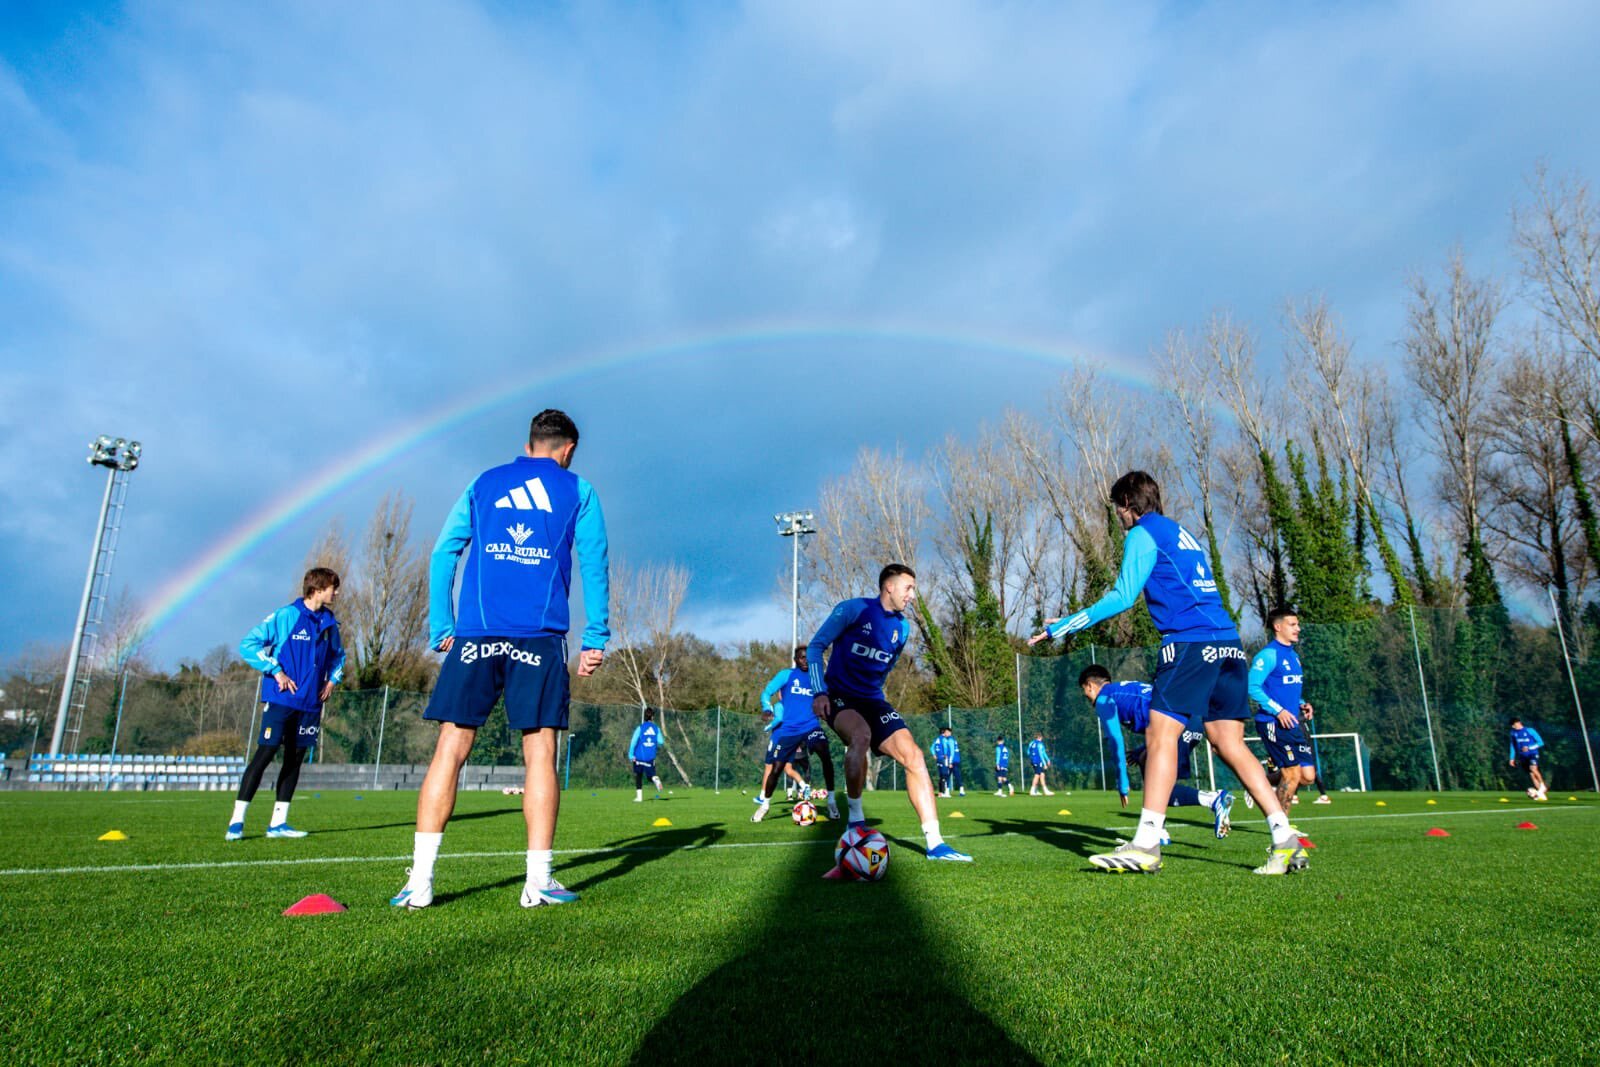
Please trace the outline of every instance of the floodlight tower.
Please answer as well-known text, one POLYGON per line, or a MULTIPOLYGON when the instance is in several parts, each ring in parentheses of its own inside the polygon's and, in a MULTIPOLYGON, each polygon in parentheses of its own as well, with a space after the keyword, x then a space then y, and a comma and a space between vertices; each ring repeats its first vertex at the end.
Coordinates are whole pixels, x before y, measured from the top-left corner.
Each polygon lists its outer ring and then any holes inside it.
POLYGON ((798 562, 800 541, 803 536, 818 533, 817 529, 812 525, 814 515, 810 512, 791 512, 774 516, 779 535, 793 538, 792 602, 792 626, 791 649, 798 644, 798 562))
POLYGON ((78 613, 49 754, 60 755, 69 718, 74 708, 81 715, 86 700, 97 632, 107 596, 112 559, 116 548, 129 477, 139 464, 142 451, 141 442, 101 435, 90 444, 89 465, 108 468, 108 475, 89 563, 88 573, 78 613))

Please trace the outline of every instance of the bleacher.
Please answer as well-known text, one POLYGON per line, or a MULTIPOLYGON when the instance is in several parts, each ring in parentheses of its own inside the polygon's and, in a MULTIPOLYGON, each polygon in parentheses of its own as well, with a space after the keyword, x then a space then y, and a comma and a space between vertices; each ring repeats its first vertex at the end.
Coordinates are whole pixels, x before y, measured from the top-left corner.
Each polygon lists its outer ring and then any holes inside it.
POLYGON ((27 763, 26 782, 63 789, 160 790, 236 790, 246 762, 242 757, 178 756, 80 754, 35 755, 27 763))

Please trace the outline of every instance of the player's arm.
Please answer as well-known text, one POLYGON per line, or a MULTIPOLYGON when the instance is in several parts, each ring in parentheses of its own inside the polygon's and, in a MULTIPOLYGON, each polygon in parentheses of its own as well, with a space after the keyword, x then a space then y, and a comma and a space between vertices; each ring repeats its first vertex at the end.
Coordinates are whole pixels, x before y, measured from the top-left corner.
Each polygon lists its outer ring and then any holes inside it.
POLYGON ((815 700, 824 696, 826 692, 824 677, 824 658, 828 649, 846 628, 859 618, 865 607, 864 601, 856 598, 839 603, 815 634, 807 647, 810 679, 815 700))
POLYGON ((460 496, 448 515, 432 550, 429 567, 429 648, 447 652, 453 642, 455 623, 455 608, 453 598, 456 571, 460 556, 472 541, 472 490, 470 486, 460 496))
POLYGON ((583 591, 586 623, 582 638, 578 670, 580 676, 590 675, 602 664, 605 645, 610 638, 609 621, 609 568, 608 543, 602 510, 593 487, 583 479, 578 478, 579 504, 573 543, 577 552, 583 591))
POLYGON ((278 680, 279 691, 297 692, 298 687, 283 669, 274 652, 287 639, 298 616, 298 612, 290 605, 279 609, 265 618, 240 641, 240 652, 244 659, 252 668, 278 680))
POLYGON ((1287 728, 1293 728, 1298 722, 1297 716, 1272 699, 1265 691, 1264 684, 1277 664, 1277 653, 1275 649, 1268 647, 1259 651, 1252 661, 1247 684, 1248 696, 1259 706, 1277 717, 1279 724, 1287 728))
POLYGON ((329 698, 333 689, 342 682, 343 674, 346 661, 346 651, 342 641, 341 630, 336 623, 331 632, 332 653, 329 673, 319 692, 319 701, 325 703, 329 698))
POLYGON ((771 700, 773 696, 781 690, 789 674, 789 670, 781 670, 776 673, 763 690, 761 694, 761 708, 765 711, 777 715, 771 700))
POLYGON ((1103 733, 1112 750, 1114 764, 1117 768, 1119 794, 1125 807, 1130 791, 1130 782, 1127 770, 1127 757, 1125 740, 1114 702, 1103 697, 1098 697, 1093 708, 1100 721, 1103 733))
POLYGON ((1087 609, 1081 611, 1068 618, 1051 620, 1044 631, 1029 639, 1031 645, 1048 637, 1054 638, 1073 634, 1128 610, 1136 603, 1152 573, 1157 559, 1157 550, 1154 540, 1147 531, 1137 526, 1128 531, 1124 543, 1124 552, 1118 578, 1111 590, 1087 609))
POLYGON ((637 748, 643 729, 642 724, 635 727, 630 739, 628 746, 627 753, 629 760, 637 760, 637 748))
POLYGON ((1536 729, 1530 726, 1527 730, 1535 747, 1542 749, 1545 744, 1541 736, 1536 729))
POLYGON ((1515 766, 1517 754, 1516 743, 1516 738, 1514 733, 1510 735, 1509 746, 1508 765, 1515 766))

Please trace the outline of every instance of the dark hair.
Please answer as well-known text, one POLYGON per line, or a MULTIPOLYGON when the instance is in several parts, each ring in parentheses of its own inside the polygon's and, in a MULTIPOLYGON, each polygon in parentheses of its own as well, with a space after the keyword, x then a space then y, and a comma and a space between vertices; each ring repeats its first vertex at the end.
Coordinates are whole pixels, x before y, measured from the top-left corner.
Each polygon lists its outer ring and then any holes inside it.
POLYGON ((330 568, 324 567, 313 567, 305 573, 302 584, 302 597, 308 597, 319 591, 330 588, 337 589, 341 584, 340 576, 330 568))
POLYGON ((941 733, 953 732, 951 727, 947 725, 939 728, 941 733))
POLYGON ((1267 625, 1270 632, 1279 620, 1289 617, 1298 617, 1298 612, 1292 605, 1282 604, 1272 607, 1267 616, 1267 625))
POLYGON ((1143 471, 1136 470, 1123 475, 1111 486, 1110 497, 1114 506, 1129 508, 1137 517, 1150 513, 1162 514, 1163 510, 1159 486, 1152 476, 1143 471))
POLYGON ((579 432, 573 420, 565 413, 557 409, 545 409, 532 418, 530 425, 528 442, 531 448, 537 448, 542 444, 565 442, 577 443, 579 439, 579 432))
POLYGON ((804 645, 796 645, 793 649, 793 654, 797 656, 806 653, 808 646, 804 645))
POLYGON ((996 742, 1003 742, 1005 737, 1004 733, 996 736, 996 742))
POLYGON ((1098 664, 1091 664, 1081 672, 1078 681, 1079 689, 1093 681, 1110 682, 1111 677, 1106 667, 1098 664))
POLYGON ((646 721, 652 721, 655 713, 653 708, 646 707, 643 713, 643 719, 646 721))
POLYGON ((1515 728, 1523 723, 1520 718, 1513 718, 1510 722, 1511 728, 1515 728))
POLYGON ((895 563, 886 566, 880 571, 879 580, 879 590, 883 588, 889 580, 900 575, 906 575, 915 578, 915 572, 907 565, 895 563))

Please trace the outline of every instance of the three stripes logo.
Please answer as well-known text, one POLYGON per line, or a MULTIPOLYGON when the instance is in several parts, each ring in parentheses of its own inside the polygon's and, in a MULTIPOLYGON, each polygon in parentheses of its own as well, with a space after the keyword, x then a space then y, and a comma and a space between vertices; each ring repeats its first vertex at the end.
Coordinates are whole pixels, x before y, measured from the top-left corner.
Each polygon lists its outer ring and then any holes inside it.
POLYGON ((535 510, 553 513, 553 508, 547 491, 538 477, 527 480, 522 486, 512 488, 508 493, 495 501, 494 507, 498 509, 512 509, 524 511, 535 510))

